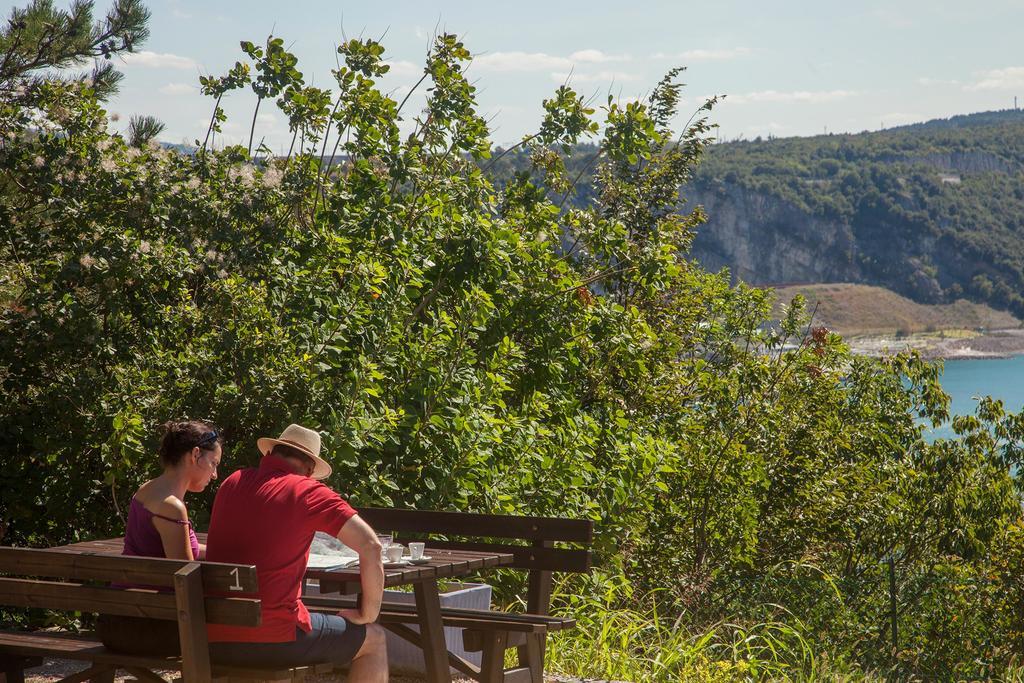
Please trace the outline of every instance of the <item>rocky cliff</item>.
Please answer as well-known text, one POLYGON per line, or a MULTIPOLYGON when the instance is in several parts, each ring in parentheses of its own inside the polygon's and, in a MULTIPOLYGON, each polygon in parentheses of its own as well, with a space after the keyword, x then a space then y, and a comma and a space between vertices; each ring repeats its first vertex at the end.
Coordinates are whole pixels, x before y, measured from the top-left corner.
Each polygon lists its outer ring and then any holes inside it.
MULTIPOLYGON (((984 264, 967 262, 957 245, 932 233, 927 226, 904 222, 879 209, 859 211, 851 220, 829 218, 807 211, 780 197, 735 185, 721 183, 696 186, 689 193, 690 201, 704 206, 710 218, 699 230, 690 255, 712 271, 728 267, 734 279, 757 285, 782 285, 833 282, 860 282, 884 286, 921 302, 936 303, 945 300, 944 291, 955 282, 992 270, 984 264)), ((957 290, 952 298, 963 293, 957 290)))
POLYGON ((858 261, 854 235, 844 222, 811 215, 786 200, 733 184, 701 184, 687 193, 691 202, 703 205, 710 218, 698 231, 691 255, 712 271, 728 267, 734 278, 753 284, 784 284, 861 281, 864 275, 858 261))
POLYGON ((776 285, 849 282, 883 286, 925 304, 948 302, 964 297, 1019 313, 1024 312, 1024 112, 998 112, 960 118, 955 125, 924 124, 875 133, 732 143, 715 146, 694 182, 682 192, 690 204, 703 204, 710 220, 698 230, 691 255, 709 269, 729 268, 734 278, 758 285, 776 285))

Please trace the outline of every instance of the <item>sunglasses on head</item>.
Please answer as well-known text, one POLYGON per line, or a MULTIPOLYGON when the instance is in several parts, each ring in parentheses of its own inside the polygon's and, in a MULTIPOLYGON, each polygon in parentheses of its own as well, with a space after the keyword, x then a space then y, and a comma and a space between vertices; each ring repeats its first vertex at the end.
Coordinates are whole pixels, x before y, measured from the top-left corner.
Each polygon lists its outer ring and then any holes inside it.
POLYGON ((219 432, 216 430, 212 430, 212 431, 205 433, 195 445, 197 447, 203 448, 203 446, 216 442, 220 436, 219 432))

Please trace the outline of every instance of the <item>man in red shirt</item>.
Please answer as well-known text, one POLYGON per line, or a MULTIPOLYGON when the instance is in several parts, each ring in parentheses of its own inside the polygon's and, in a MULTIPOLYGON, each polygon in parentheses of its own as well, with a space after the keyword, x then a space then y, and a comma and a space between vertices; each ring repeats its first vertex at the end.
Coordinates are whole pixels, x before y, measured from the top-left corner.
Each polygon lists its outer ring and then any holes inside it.
POLYGON ((263 455, 259 467, 236 471, 222 483, 215 499, 207 541, 206 560, 256 565, 262 616, 260 627, 208 625, 211 659, 217 663, 277 667, 321 663, 350 664, 348 681, 386 681, 388 676, 384 629, 375 623, 380 610, 384 579, 380 544, 373 529, 339 495, 317 480, 328 477, 332 468, 320 456, 320 433, 292 424, 276 439, 258 439, 258 446, 263 455), (362 593, 360 609, 343 610, 337 615, 308 612, 300 598, 311 541, 318 530, 336 537, 358 553, 362 593))

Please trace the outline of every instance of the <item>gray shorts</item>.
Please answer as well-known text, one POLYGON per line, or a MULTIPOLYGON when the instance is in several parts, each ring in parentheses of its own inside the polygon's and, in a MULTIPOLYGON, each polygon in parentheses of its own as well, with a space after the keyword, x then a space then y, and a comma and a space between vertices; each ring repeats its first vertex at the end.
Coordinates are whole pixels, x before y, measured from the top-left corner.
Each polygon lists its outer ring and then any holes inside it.
POLYGON ((311 612, 310 616, 312 628, 308 633, 297 627, 295 641, 280 643, 229 642, 214 642, 209 645, 211 662, 227 665, 276 668, 325 663, 340 665, 349 664, 361 647, 365 639, 366 629, 365 625, 351 624, 340 616, 311 612))

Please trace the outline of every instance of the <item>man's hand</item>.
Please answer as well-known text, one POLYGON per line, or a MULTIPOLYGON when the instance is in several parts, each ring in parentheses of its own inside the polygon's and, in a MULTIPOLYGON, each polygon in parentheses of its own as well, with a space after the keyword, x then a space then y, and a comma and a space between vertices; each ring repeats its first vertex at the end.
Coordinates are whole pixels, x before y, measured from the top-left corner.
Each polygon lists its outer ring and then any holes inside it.
POLYGON ((355 624, 361 624, 372 623, 372 621, 367 621, 361 611, 355 609, 347 608, 339 611, 338 615, 344 618, 349 622, 355 624))

